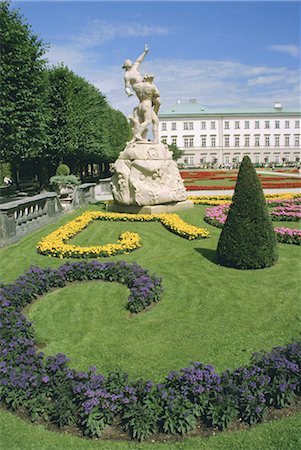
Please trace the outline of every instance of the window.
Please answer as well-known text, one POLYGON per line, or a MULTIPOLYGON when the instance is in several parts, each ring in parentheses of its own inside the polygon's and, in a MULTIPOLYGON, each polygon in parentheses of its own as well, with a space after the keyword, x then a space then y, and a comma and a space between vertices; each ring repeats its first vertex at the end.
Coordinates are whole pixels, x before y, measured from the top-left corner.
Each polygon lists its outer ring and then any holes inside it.
POLYGON ((275 162, 278 163, 279 163, 279 159, 280 159, 278 154, 276 155, 275 156, 275 162))
POLYGON ((299 130, 300 126, 300 122, 301 121, 297 120, 295 122, 295 128, 298 128, 299 130))
POLYGON ((184 138, 184 147, 193 147, 194 143, 194 138, 192 137, 187 136, 185 137, 184 138))
POLYGON ((214 130, 216 129, 216 125, 215 121, 212 121, 211 124, 211 129, 214 130))
POLYGON ((280 122, 281 121, 277 120, 275 122, 275 128, 278 129, 280 128, 280 122))
POLYGON ((224 162, 225 164, 229 164, 229 156, 228 155, 224 157, 224 162))
POLYGON ((300 145, 300 135, 294 135, 294 146, 299 147, 300 145))
POLYGON ((265 146, 268 147, 270 146, 270 136, 269 135, 265 135, 265 146))
POLYGON ((249 129, 250 127, 249 121, 245 121, 245 129, 249 129))
POLYGON ((176 122, 172 122, 171 127, 172 131, 175 131, 176 129, 176 124, 177 126, 176 122))
POLYGON ((206 123, 207 122, 203 121, 201 123, 201 129, 204 130, 206 129, 206 123))
POLYGON ((235 129, 239 129, 240 128, 240 124, 239 121, 235 121, 235 129))
POLYGON ((288 120, 286 120, 285 123, 285 128, 288 128, 286 129, 290 128, 290 124, 288 120))
POLYGON ((255 135, 255 147, 259 147, 260 145, 260 136, 259 135, 255 135))
POLYGON ((259 154, 255 154, 255 163, 259 163, 260 161, 260 155, 259 154))
POLYGON ((167 136, 162 136, 161 138, 161 142, 165 144, 167 144, 167 136))
POLYGON ((235 140, 234 143, 235 147, 239 147, 240 143, 240 136, 236 135, 235 137, 234 135, 235 140))
POLYGON ((285 135, 285 146, 289 146, 290 144, 290 136, 289 135, 285 135))
POLYGON ((206 156, 202 156, 200 159, 200 163, 202 164, 206 163, 206 156))
POLYGON ((211 147, 215 147, 216 145, 216 136, 211 136, 211 147))
POLYGON ((194 157, 192 156, 193 157, 189 157, 189 163, 190 165, 194 165, 194 157))
POLYGON ((230 145, 230 136, 225 136, 224 139, 224 145, 225 147, 229 147, 230 145))
POLYGON ((275 135, 275 146, 279 147, 280 145, 280 135, 275 135))
POLYGON ((264 159, 265 163, 269 163, 269 156, 265 156, 264 159))
POLYGON ((186 130, 193 130, 193 122, 184 122, 183 125, 183 129, 186 130))
POLYGON ((162 131, 166 131, 167 129, 167 124, 163 122, 162 121, 161 128, 162 131))
POLYGON ((206 147, 206 136, 201 136, 201 147, 206 147))
POLYGON ((171 138, 171 142, 173 145, 177 145, 177 136, 172 136, 171 138))
POLYGON ((184 163, 187 164, 188 164, 188 157, 185 157, 184 159, 184 163))
POLYGON ((249 135, 245 135, 245 147, 249 147, 250 143, 250 136, 249 135))
POLYGON ((270 128, 270 122, 269 121, 265 121, 265 127, 266 129, 270 128))
POLYGON ((259 123, 259 121, 255 121, 255 129, 259 129, 260 128, 259 123))
POLYGON ((224 123, 224 127, 225 129, 229 129, 229 121, 225 121, 224 123))

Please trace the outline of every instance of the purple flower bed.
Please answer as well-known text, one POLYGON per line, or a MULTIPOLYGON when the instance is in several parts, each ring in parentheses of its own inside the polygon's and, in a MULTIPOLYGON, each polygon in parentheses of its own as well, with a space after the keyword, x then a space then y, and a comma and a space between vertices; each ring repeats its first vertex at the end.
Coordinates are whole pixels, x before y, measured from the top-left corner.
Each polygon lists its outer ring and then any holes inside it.
POLYGON ((280 408, 289 404, 295 396, 301 394, 301 339, 289 345, 274 348, 271 352, 254 354, 249 366, 217 374, 212 366, 194 363, 178 372, 173 371, 168 374, 163 383, 157 384, 143 380, 129 380, 127 374, 116 371, 104 376, 93 367, 86 372, 77 371, 69 367, 67 357, 63 354, 47 357, 36 349, 31 324, 21 312, 21 308, 53 287, 63 287, 67 282, 97 279, 122 282, 130 288, 129 309, 134 312, 138 312, 152 302, 159 301, 162 290, 161 280, 151 276, 141 267, 136 264, 91 261, 66 264, 57 269, 32 268, 12 284, 2 287, 0 291, 0 350, 1 354, 0 371, 0 401, 15 411, 19 406, 26 410, 33 421, 40 417, 59 426, 76 425, 86 436, 100 436, 103 428, 117 418, 124 429, 128 430, 133 438, 142 440, 151 434, 159 431, 167 433, 185 433, 195 427, 198 419, 210 427, 226 428, 234 417, 251 424, 261 421, 269 406, 280 408))

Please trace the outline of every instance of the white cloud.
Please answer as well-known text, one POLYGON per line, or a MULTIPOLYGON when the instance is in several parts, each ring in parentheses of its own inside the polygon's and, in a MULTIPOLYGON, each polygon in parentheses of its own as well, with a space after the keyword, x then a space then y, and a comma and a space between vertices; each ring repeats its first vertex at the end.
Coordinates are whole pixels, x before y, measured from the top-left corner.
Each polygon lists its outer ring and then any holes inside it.
POLYGON ((168 28, 156 25, 148 25, 136 22, 113 22, 98 20, 92 20, 85 28, 77 39, 80 44, 87 46, 94 46, 117 38, 140 37, 146 37, 154 35, 164 35, 169 34, 170 30, 168 28))
MULTIPOLYGON (((151 59, 150 53, 141 66, 141 73, 155 73, 155 83, 161 92, 162 111, 180 99, 186 101, 191 98, 196 98, 206 109, 213 108, 233 107, 234 108, 271 107, 274 101, 279 100, 288 108, 298 107, 300 96, 300 72, 298 68, 290 69, 284 66, 276 67, 243 64, 237 61, 192 60, 172 59, 151 59)), ((99 48, 94 55, 95 49, 79 45, 75 42, 71 44, 57 45, 51 47, 50 58, 52 63, 62 61, 79 75, 84 77, 96 86, 106 96, 111 105, 129 115, 137 102, 135 96, 128 98, 124 91, 122 64, 105 65, 105 57, 99 57, 99 48)))
POLYGON ((293 44, 288 45, 284 45, 278 44, 276 45, 272 45, 268 46, 268 49, 271 50, 283 53, 286 53, 295 58, 298 58, 300 54, 300 50, 298 46, 293 44))

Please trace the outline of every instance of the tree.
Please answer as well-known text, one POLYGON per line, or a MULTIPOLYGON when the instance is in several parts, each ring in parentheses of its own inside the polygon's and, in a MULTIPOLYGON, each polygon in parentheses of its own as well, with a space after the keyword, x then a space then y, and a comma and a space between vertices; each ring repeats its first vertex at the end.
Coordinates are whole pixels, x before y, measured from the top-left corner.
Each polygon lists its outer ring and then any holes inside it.
POLYGON ((218 261, 223 265, 243 269, 257 269, 271 266, 277 262, 278 257, 276 236, 273 227, 272 221, 268 211, 264 195, 258 177, 249 157, 245 155, 240 167, 234 194, 227 218, 222 230, 219 240, 217 250, 218 261))
POLYGON ((177 145, 175 144, 171 144, 167 146, 172 153, 172 157, 174 161, 176 161, 180 158, 181 158, 184 153, 184 150, 179 149, 177 145))
POLYGON ((0 98, 0 157, 3 162, 12 162, 14 176, 18 183, 18 170, 23 160, 34 160, 40 156, 44 150, 47 141, 46 124, 47 111, 45 105, 46 90, 45 85, 45 61, 43 57, 46 51, 46 47, 38 37, 32 33, 31 29, 17 10, 11 10, 8 1, 1 1, 0 6, 1 47, 0 56, 0 77, 1 81, 0 98))

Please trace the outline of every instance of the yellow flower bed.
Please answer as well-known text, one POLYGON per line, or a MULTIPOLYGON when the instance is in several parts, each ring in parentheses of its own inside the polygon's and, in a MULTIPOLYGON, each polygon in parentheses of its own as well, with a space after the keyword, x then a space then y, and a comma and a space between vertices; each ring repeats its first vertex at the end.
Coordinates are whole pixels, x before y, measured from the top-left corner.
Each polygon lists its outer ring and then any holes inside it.
MULTIPOLYGON (((191 200, 195 203, 193 204, 214 205, 218 205, 230 203, 232 199, 232 195, 217 195, 215 196, 190 196, 186 199, 191 200)), ((268 199, 284 199, 284 200, 293 198, 300 197, 300 193, 283 193, 281 194, 265 194, 265 198, 268 199)))
POLYGON ((168 229, 178 235, 190 240, 202 237, 203 238, 209 237, 209 232, 205 229, 190 225, 185 222, 176 214, 133 214, 111 213, 91 211, 82 214, 82 215, 62 226, 42 239, 37 246, 38 252, 45 255, 63 258, 72 257, 101 257, 110 256, 121 253, 127 253, 142 246, 140 237, 137 233, 129 232, 125 232, 121 234, 117 243, 109 244, 98 246, 83 247, 66 243, 66 241, 73 237, 85 228, 94 220, 125 221, 159 221, 168 229))

